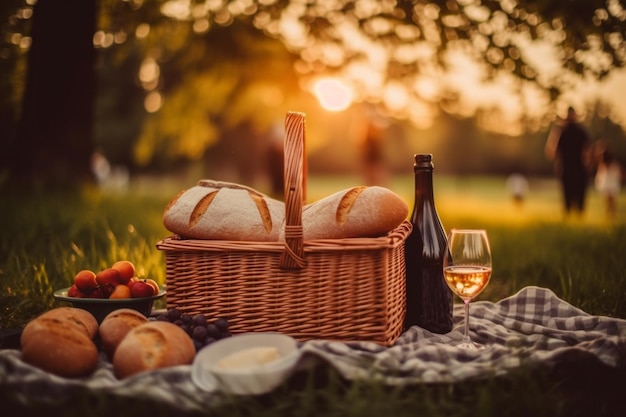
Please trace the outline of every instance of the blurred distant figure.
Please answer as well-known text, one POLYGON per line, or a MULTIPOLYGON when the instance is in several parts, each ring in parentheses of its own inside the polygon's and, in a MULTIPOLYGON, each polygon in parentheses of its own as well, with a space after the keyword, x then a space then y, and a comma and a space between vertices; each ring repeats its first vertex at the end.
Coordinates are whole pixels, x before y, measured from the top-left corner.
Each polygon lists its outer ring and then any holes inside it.
POLYGON ((525 176, 519 173, 513 173, 507 178, 506 185, 512 196, 513 200, 517 205, 521 205, 525 199, 526 195, 528 191, 529 185, 528 181, 525 176))
POLYGON ((364 172, 366 185, 384 185, 387 179, 387 172, 384 159, 384 126, 382 121, 374 119, 369 122, 365 137, 362 146, 362 158, 364 166, 364 172))
POLYGON ((271 190, 270 193, 271 197, 278 199, 284 198, 284 128, 280 123, 276 123, 272 128, 269 134, 269 138, 268 153, 266 161, 271 184, 270 185, 271 190))
POLYGON ((554 161, 555 173, 560 179, 563 195, 564 209, 566 214, 573 212, 580 214, 584 213, 586 192, 588 179, 588 170, 590 141, 587 133, 578 122, 578 118, 574 109, 570 106, 566 119, 559 123, 555 123, 548 137, 545 150, 548 157, 554 161))
POLYGON ((623 168, 609 149, 604 149, 601 154, 598 164, 594 182, 596 189, 604 198, 607 217, 614 220, 617 208, 617 198, 621 190, 622 172, 623 168))
POLYGON ((99 151, 95 151, 92 155, 91 161, 91 165, 92 171, 99 185, 104 184, 110 175, 111 171, 111 167, 109 162, 103 153, 99 151))
POLYGON ((100 188, 120 191, 125 190, 128 188, 130 177, 128 169, 122 166, 112 166, 104 154, 99 151, 97 151, 92 154, 91 161, 91 168, 100 188))

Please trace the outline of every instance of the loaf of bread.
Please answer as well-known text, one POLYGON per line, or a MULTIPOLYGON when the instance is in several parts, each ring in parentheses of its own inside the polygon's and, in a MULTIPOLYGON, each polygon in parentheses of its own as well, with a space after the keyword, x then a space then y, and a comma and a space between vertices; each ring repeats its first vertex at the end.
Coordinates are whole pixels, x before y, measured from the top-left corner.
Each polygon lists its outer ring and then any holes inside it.
POLYGON ((163 216, 163 222, 165 227, 172 232, 188 238, 226 240, 269 241, 277 241, 282 226, 285 212, 284 205, 281 201, 275 200, 251 188, 236 184, 209 180, 200 180, 197 185, 176 195, 166 206, 163 216))
MULTIPOLYGON (((172 232, 188 238, 205 239, 255 241, 271 241, 284 240, 285 218, 285 207, 283 202, 271 198, 250 188, 237 184, 207 180, 200 180, 197 185, 176 195, 166 206, 163 217, 164 226, 172 232)), ((408 206, 402 198, 388 188, 377 186, 359 186, 343 190, 303 207, 302 216, 303 236, 305 240, 369 237, 383 236, 404 221, 408 215, 408 206)))
POLYGON ((192 340, 186 332, 178 326, 172 323, 164 321, 150 321, 133 328, 128 332, 116 349, 113 359, 113 365, 115 374, 118 378, 123 379, 141 372, 179 365, 191 364, 195 356, 195 348, 192 340))
POLYGON ((343 190, 310 204, 304 206, 302 216, 303 240, 351 238, 383 236, 401 224, 408 217, 408 206, 402 198, 387 188, 378 186, 358 186, 343 190))
POLYGON ((68 307, 58 307, 47 311, 39 316, 39 318, 54 318, 64 320, 74 324, 84 329, 87 334, 93 339, 98 333, 98 322, 94 315, 88 311, 80 308, 68 307))
POLYGON ((147 317, 135 310, 127 308, 122 308, 113 311, 106 316, 102 321, 99 327, 99 334, 102 348, 110 360, 114 358, 114 353, 117 347, 130 330, 149 321, 147 317))
POLYGON ((96 320, 94 316, 86 316, 81 312, 89 313, 83 310, 64 307, 56 311, 52 310, 30 321, 25 327, 21 336, 21 352, 23 361, 53 374, 64 377, 79 377, 89 375, 96 369, 98 362, 98 349, 90 333, 93 328, 91 319, 96 320), (80 318, 84 319, 87 324, 83 323, 80 318))

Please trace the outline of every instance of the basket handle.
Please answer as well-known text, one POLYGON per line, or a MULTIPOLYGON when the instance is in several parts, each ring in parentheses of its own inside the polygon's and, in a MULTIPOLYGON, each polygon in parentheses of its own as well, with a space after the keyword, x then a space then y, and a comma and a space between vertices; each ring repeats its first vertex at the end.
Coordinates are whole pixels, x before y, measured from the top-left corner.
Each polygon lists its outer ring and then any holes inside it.
POLYGON ((303 238, 302 215, 305 181, 305 114, 297 112, 288 112, 285 121, 284 162, 284 179, 285 217, 285 248, 280 259, 280 269, 301 269, 305 267, 303 238))

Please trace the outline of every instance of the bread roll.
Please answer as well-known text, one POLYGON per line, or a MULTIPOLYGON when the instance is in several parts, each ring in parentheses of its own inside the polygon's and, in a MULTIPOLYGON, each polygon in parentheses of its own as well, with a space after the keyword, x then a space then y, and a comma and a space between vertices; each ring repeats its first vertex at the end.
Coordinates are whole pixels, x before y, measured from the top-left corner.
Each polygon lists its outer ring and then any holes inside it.
POLYGON ((99 334, 102 348, 110 360, 114 358, 114 353, 117 347, 130 330, 149 321, 147 317, 135 310, 127 308, 122 308, 113 311, 106 316, 102 321, 99 327, 99 334))
POLYGON ((253 189, 237 184, 207 180, 200 180, 197 185, 176 195, 166 206, 163 217, 164 226, 170 231, 189 238, 225 240, 267 241, 277 241, 284 218, 284 204, 265 195, 253 189))
POLYGON ((88 311, 80 308, 68 307, 58 307, 48 311, 39 316, 39 318, 49 317, 52 318, 56 318, 72 322, 84 329, 93 340, 98 333, 98 322, 94 315, 88 311))
POLYGON ((304 240, 368 237, 383 236, 403 222, 408 217, 408 206, 402 198, 387 188, 376 186, 359 186, 343 190, 303 207, 302 219, 303 235, 304 240))
MULTIPOLYGON (((98 323, 95 317, 89 312, 82 309, 70 307, 58 307, 43 313, 31 321, 46 319, 52 319, 62 321, 74 327, 78 330, 88 335, 90 339, 94 339, 98 332, 98 323)), ((23 330, 21 336, 21 343, 22 345, 31 339, 30 333, 35 327, 29 323, 23 330)))
POLYGON ((64 377, 77 377, 89 375, 96 369, 98 361, 98 349, 89 334, 75 323, 62 318, 48 317, 39 317, 27 323, 21 338, 22 360, 45 371, 64 377))
POLYGON ((187 333, 175 324, 164 321, 150 321, 131 329, 118 346, 113 357, 113 364, 115 375, 121 379, 146 371, 178 365, 191 364, 195 356, 195 348, 192 340, 187 333))

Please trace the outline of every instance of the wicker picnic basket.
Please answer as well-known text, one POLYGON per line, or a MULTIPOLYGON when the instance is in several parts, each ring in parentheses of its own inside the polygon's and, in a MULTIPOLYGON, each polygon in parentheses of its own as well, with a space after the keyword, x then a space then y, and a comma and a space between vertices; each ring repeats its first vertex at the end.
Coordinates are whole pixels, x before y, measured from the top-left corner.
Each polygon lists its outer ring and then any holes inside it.
POLYGON ((392 345, 401 333, 405 311, 405 275, 404 242, 412 230, 407 220, 385 236, 372 238, 333 239, 302 241, 302 214, 304 186, 304 117, 303 113, 289 112, 285 124, 285 241, 270 242, 187 239, 174 235, 159 241, 156 248, 165 252, 166 267, 167 309, 175 308, 193 315, 201 313, 214 318, 227 317, 231 333, 272 331, 287 334, 299 340, 322 339, 346 341, 371 341, 387 346, 392 345))

